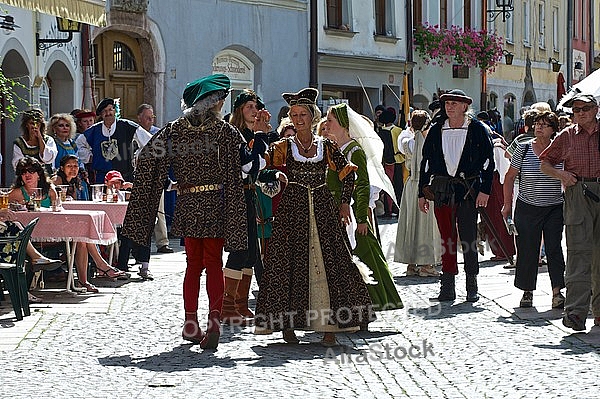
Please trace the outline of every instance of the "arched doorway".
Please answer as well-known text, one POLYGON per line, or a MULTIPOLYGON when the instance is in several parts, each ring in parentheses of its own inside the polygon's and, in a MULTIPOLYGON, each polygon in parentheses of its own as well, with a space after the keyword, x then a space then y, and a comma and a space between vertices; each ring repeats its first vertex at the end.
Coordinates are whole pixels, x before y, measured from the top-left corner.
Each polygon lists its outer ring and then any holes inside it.
POLYGON ((261 95, 258 88, 255 87, 255 63, 238 51, 230 49, 225 49, 220 52, 213 58, 212 67, 212 72, 224 74, 230 78, 231 82, 231 95, 227 97, 226 101, 223 107, 223 114, 232 112, 233 102, 243 89, 247 88, 257 91, 257 94, 261 95))
POLYGON ((120 110, 122 118, 136 120, 136 112, 138 105, 144 102, 144 66, 140 47, 137 40, 120 32, 112 31, 107 31, 97 37, 93 44, 93 65, 94 77, 92 81, 92 90, 96 104, 104 97, 120 98, 120 110))
MULTIPOLYGON (((24 59, 18 51, 10 50, 2 57, 2 69, 5 76, 14 80, 23 86, 14 86, 13 88, 15 95, 13 97, 16 109, 20 111, 25 110, 28 105, 25 101, 21 101, 20 98, 29 101, 30 99, 30 94, 29 90, 31 86, 30 77, 30 72, 24 59)), ((12 167, 13 141, 21 134, 20 129, 20 116, 13 122, 8 119, 2 119, 0 126, 0 147, 3 158, 1 166, 1 183, 3 187, 10 185, 14 180, 15 175, 12 167)), ((1 107, 5 108, 5 99, 1 99, 1 107)))
POLYGON ((55 113, 70 113, 73 107, 74 87, 74 81, 66 65, 60 61, 55 61, 49 69, 46 75, 46 83, 48 84, 49 94, 49 113, 48 118, 55 113))

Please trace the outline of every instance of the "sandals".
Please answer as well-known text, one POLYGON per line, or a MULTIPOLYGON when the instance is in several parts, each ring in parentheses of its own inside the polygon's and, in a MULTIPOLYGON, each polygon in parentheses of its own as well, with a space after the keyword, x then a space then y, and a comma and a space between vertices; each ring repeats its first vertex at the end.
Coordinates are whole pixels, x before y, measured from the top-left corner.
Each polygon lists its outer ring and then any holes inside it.
POLYGON ((105 278, 110 279, 114 281, 119 280, 127 280, 130 276, 125 272, 114 268, 109 266, 109 269, 105 270, 102 270, 98 268, 96 268, 96 278, 105 278))
POLYGON ((78 280, 78 283, 81 287, 86 288, 87 292, 95 293, 99 293, 99 289, 92 284, 88 282, 82 282, 78 280))
POLYGON ((28 302, 31 303, 41 303, 44 301, 41 298, 37 297, 32 294, 28 292, 28 302))

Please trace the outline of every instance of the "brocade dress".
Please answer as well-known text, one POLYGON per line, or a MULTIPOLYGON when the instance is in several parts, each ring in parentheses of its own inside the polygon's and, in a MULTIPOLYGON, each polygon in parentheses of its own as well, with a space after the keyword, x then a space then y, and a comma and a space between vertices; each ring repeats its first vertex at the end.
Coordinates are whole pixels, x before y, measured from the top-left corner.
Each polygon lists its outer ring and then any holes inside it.
POLYGON ((345 229, 340 220, 339 209, 326 183, 326 169, 330 168, 336 171, 343 182, 342 203, 349 203, 353 187, 355 166, 349 163, 331 140, 317 137, 317 154, 311 158, 302 157, 292 137, 273 144, 266 156, 267 165, 276 167, 286 165, 288 181, 273 222, 273 234, 264 259, 264 270, 257 302, 255 323, 258 328, 277 331, 289 328, 325 332, 354 331, 374 318, 371 302, 367 288, 357 267, 353 262, 345 229))

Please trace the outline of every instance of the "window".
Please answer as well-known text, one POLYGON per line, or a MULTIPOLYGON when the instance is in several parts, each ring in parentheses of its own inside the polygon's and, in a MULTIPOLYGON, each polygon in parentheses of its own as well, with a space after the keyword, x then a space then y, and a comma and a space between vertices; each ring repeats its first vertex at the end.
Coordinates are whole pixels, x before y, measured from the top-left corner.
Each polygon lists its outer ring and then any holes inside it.
POLYGON ((128 46, 121 42, 115 41, 113 48, 113 70, 118 71, 137 71, 135 59, 131 50, 128 46))
POLYGON ((392 0, 375 0, 374 4, 375 6, 375 19, 376 35, 392 36, 394 35, 393 16, 393 7, 392 0))
POLYGON ((531 20, 530 11, 530 3, 529 1, 525 1, 524 3, 523 1, 523 41, 524 45, 529 46, 530 46, 531 41, 530 40, 530 18, 531 20))
POLYGON ((440 10, 439 17, 440 19, 439 24, 441 28, 448 28, 448 0, 439 0, 439 4, 440 10))
POLYGON ((543 2, 542 2, 538 4, 538 43, 540 48, 545 48, 545 6, 543 2))
POLYGON ((463 20, 464 28, 470 28, 472 27, 471 14, 471 0, 464 0, 463 13, 463 20))
POLYGON ((505 31, 506 38, 505 38, 507 43, 515 44, 514 43, 514 18, 512 15, 511 18, 507 18, 506 21, 505 25, 506 33, 505 31))
POLYGON ((327 0, 327 28, 336 29, 347 30, 351 30, 349 6, 348 5, 348 0, 327 0))
POLYGON ((558 7, 553 7, 552 17, 553 21, 553 30, 552 34, 553 48, 554 51, 559 51, 559 14, 558 7))
MULTIPOLYGON (((496 24, 495 20, 493 21, 489 21, 489 14, 486 13, 485 17, 488 21, 487 22, 487 30, 490 32, 496 32, 496 24)), ((486 0, 487 4, 487 10, 491 10, 496 8, 495 1, 496 0, 486 0)))

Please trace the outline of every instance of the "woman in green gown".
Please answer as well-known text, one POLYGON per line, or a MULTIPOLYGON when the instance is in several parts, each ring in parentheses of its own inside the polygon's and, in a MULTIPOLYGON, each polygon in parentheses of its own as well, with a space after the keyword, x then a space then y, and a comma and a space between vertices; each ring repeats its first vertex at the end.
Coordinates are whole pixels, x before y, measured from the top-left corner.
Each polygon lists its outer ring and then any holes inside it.
MULTIPOLYGON (((379 311, 404 308, 402 302, 395 286, 380 244, 373 231, 372 218, 372 198, 376 198, 381 190, 388 192, 393 197, 394 190, 392 184, 384 171, 380 161, 383 153, 383 143, 374 131, 370 121, 358 114, 346 104, 340 104, 329 108, 323 132, 330 139, 336 142, 348 161, 357 166, 353 196, 352 210, 354 214, 355 228, 349 231, 349 237, 353 247, 353 254, 373 272, 372 277, 378 283, 367 285, 374 309, 379 311)), ((327 177, 327 184, 335 199, 339 202, 342 186, 336 175, 328 170, 327 177)))

